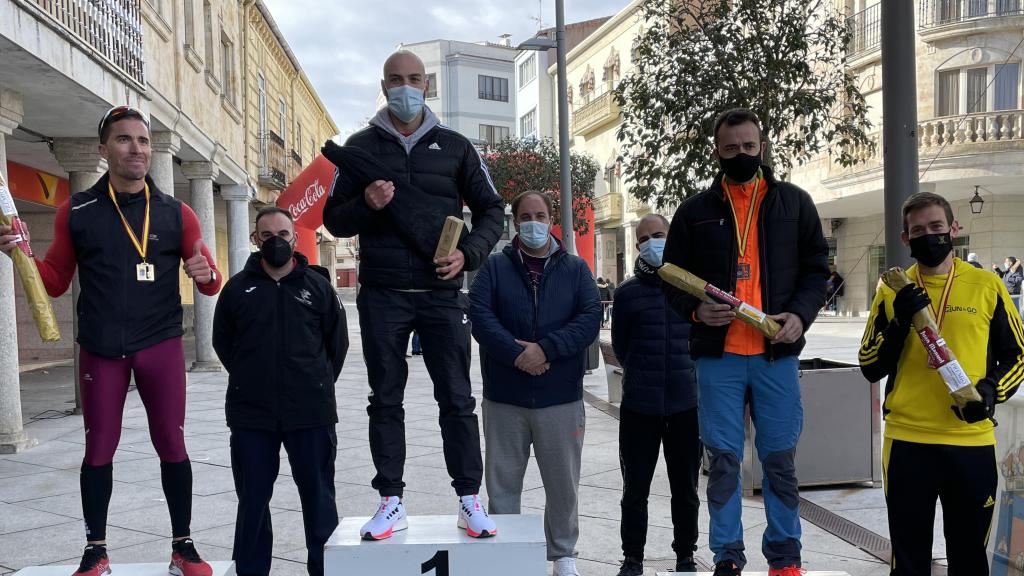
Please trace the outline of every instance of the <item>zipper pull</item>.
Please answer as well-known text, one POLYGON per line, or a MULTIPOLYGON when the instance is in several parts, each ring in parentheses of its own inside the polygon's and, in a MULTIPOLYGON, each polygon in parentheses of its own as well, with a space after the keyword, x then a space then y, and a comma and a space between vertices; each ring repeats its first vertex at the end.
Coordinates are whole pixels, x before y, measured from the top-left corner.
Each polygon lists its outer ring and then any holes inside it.
POLYGON ((724 218, 723 218, 719 220, 719 225, 722 226, 724 225, 724 218))

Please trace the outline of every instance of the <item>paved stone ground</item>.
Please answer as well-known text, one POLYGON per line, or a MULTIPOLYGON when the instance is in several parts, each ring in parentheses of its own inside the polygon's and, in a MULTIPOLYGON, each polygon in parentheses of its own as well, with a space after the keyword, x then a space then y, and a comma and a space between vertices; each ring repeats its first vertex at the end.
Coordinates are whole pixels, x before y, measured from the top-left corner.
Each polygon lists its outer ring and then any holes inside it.
MULTIPOLYGON (((40 445, 23 453, 0 457, 0 576, 29 565, 76 564, 84 542, 78 476, 83 450, 82 417, 67 414, 73 406, 72 368, 65 365, 22 373, 22 389, 26 430, 40 445)), ((189 374, 186 438, 195 473, 193 535, 202 554, 210 560, 230 559, 236 503, 230 468, 228 437, 223 411, 226 374, 189 374)), ((168 558, 170 526, 160 485, 158 460, 148 438, 145 414, 137 393, 131 392, 124 414, 124 430, 114 466, 115 485, 109 520, 108 538, 113 562, 158 562, 168 558)), ((621 480, 618 465, 617 420, 588 405, 581 491, 580 571, 586 576, 615 575, 620 557, 618 527, 621 480)), ((341 516, 364 516, 372 513, 377 495, 368 485, 373 473, 366 433, 366 370, 363 363, 354 303, 347 302, 352 346, 345 370, 337 383, 338 413, 337 503, 341 516)), ((410 358, 410 376, 406 399, 408 447, 406 503, 411 514, 455 514, 457 503, 445 470, 435 404, 428 376, 420 358, 410 358)), ((273 501, 275 575, 304 575, 304 548, 299 500, 290 476, 285 454, 273 501)), ((886 565, 805 521, 804 551, 806 568, 813 570, 842 570, 854 576, 881 576, 887 573, 886 565)), ((805 496, 885 534, 885 512, 879 489, 850 488, 806 491, 805 496)), ((663 463, 655 479, 650 502, 650 529, 648 537, 648 575, 672 562, 669 488, 663 463)), ((855 361, 862 323, 836 320, 816 323, 807 355, 855 361)), ((751 570, 765 570, 759 551, 764 522, 762 501, 757 497, 744 500, 744 523, 751 570)), ((543 487, 534 463, 530 466, 525 484, 524 513, 541 515, 544 504, 543 487)), ((698 557, 709 562, 706 503, 702 503, 698 557)), ((587 389, 600 396, 606 388, 603 367, 586 378, 587 389)), ((479 367, 474 361, 473 377, 479 399, 479 367)))

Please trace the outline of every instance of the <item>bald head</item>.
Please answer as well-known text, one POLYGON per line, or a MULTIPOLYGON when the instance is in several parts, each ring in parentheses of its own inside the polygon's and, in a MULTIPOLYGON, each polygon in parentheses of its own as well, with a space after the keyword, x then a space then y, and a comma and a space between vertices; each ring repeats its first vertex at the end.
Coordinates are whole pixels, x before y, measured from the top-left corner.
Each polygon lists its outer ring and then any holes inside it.
POLYGON ((665 217, 659 214, 649 214, 641 219, 636 228, 637 247, 639 250, 639 245, 652 238, 666 238, 669 227, 669 222, 665 217))
POLYGON ((421 59, 413 52, 406 50, 399 50, 390 55, 383 65, 383 79, 385 83, 385 88, 402 85, 403 83, 413 85, 413 83, 408 81, 412 76, 418 76, 421 83, 425 80, 425 68, 421 59))

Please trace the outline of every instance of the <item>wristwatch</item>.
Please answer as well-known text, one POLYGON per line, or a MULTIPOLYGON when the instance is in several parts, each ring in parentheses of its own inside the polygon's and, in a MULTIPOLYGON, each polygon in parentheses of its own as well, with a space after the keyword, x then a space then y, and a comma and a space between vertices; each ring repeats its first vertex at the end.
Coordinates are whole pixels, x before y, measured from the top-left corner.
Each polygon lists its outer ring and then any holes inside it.
POLYGON ((205 284, 207 285, 215 282, 216 280, 216 271, 211 268, 210 276, 210 280, 206 283, 205 284))

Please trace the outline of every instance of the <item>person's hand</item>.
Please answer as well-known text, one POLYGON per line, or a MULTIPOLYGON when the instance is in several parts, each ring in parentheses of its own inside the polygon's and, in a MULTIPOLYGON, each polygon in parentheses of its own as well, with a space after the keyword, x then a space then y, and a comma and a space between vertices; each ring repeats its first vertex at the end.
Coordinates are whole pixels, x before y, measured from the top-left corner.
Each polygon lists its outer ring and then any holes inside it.
POLYGON ((13 234, 13 228, 10 226, 0 225, 0 252, 10 255, 13 250, 17 248, 18 243, 22 241, 28 241, 30 240, 27 222, 22 221, 23 231, 23 236, 13 234))
POLYGON ((899 325, 906 327, 910 327, 914 314, 928 306, 931 302, 925 290, 911 283, 902 288, 896 295, 893 302, 894 316, 899 325))
POLYGON ((453 253, 446 257, 438 258, 433 261, 438 267, 435 271, 441 280, 450 280, 457 276, 463 269, 465 262, 464 253, 457 248, 453 253))
POLYGON ((194 251, 193 256, 184 261, 184 266, 185 272, 188 277, 193 279, 198 284, 206 284, 212 281, 213 275, 213 271, 207 259, 202 253, 203 241, 200 239, 194 243, 194 251))
POLYGON ((548 363, 546 355, 541 347, 536 343, 516 340, 516 343, 524 347, 523 352, 515 359, 515 367, 532 375, 538 375, 547 369, 540 370, 544 365, 548 363))
POLYGON ((786 312, 775 315, 769 315, 768 317, 782 324, 782 328, 771 341, 772 344, 791 344, 802 338, 804 326, 801 319, 796 314, 786 312))
POLYGON ((393 199, 395 188, 394 184, 389 181, 377 180, 372 183, 365 189, 364 194, 365 201, 372 210, 378 211, 384 208, 393 199))
POLYGON ((967 423, 976 423, 993 417, 995 409, 995 389, 993 384, 988 379, 983 379, 977 383, 975 387, 981 397, 981 401, 972 401, 967 403, 962 409, 955 405, 951 407, 955 415, 961 420, 967 423))
POLYGON ((726 304, 702 302, 697 308, 696 313, 697 318, 703 323, 709 326, 716 327, 725 326, 731 323, 731 321, 737 317, 732 307, 726 304))
POLYGON ((999 264, 993 264, 992 266, 992 270, 996 271, 997 270, 1001 270, 1001 268, 997 265, 999 264))
POLYGON ((540 366, 536 368, 526 371, 532 376, 539 376, 545 373, 550 367, 550 363, 545 363, 540 366))

